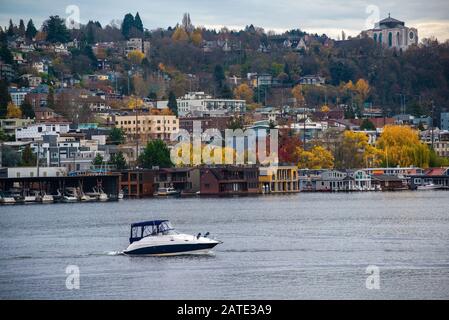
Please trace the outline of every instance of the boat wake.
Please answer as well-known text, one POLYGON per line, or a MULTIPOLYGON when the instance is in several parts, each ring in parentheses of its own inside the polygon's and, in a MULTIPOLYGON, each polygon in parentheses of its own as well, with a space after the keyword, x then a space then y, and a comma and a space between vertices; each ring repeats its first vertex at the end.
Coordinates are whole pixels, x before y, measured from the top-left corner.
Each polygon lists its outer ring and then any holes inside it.
POLYGON ((111 256, 117 256, 124 255, 124 252, 122 251, 109 251, 105 252, 106 255, 111 256))

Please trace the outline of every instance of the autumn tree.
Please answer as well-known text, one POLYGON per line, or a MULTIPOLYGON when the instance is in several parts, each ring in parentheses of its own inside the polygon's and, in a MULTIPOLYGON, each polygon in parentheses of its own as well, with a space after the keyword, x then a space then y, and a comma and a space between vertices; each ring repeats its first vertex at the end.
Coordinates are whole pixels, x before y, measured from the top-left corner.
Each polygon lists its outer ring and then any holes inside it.
POLYGON ((377 142, 377 147, 383 151, 384 159, 384 164, 387 166, 399 166, 403 167, 414 166, 425 168, 429 166, 430 156, 430 151, 427 145, 421 142, 417 131, 407 126, 390 125, 385 126, 381 135, 377 142))
POLYGON ((303 89, 301 85, 296 85, 292 90, 291 92, 296 101, 296 105, 299 106, 303 106, 305 101, 303 93, 303 89))
POLYGON ((20 108, 14 104, 15 103, 9 102, 7 108, 7 113, 6 117, 9 118, 21 118, 22 116, 22 112, 20 108))
POLYGON ((354 132, 347 129, 343 134, 342 140, 338 142, 334 152, 335 164, 338 169, 353 169, 367 167, 371 167, 379 165, 382 160, 382 154, 376 147, 369 144, 368 136, 362 132, 354 132))
POLYGON ((309 152, 301 148, 297 148, 296 152, 298 155, 299 160, 298 163, 298 167, 302 169, 330 169, 334 167, 334 158, 331 152, 321 146, 314 146, 309 152))
POLYGON ((193 44, 194 45, 198 47, 202 44, 202 40, 203 40, 202 36, 202 32, 201 29, 197 28, 192 32, 191 37, 190 37, 193 44))
POLYGON ((189 36, 187 32, 182 28, 181 27, 177 27, 174 32, 172 36, 173 41, 187 41, 189 40, 189 36))
POLYGON ((254 93, 252 89, 246 84, 245 83, 240 85, 234 89, 234 95, 235 99, 245 100, 247 104, 251 104, 253 101, 254 93))
POLYGON ((138 50, 134 50, 128 53, 128 58, 132 64, 136 65, 140 65, 145 57, 144 53, 138 50))

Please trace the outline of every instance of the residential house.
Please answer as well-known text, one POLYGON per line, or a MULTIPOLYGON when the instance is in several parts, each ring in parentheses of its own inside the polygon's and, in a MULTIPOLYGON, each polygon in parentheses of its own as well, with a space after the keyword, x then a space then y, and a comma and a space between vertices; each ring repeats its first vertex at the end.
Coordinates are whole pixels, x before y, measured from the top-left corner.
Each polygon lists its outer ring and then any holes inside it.
POLYGON ((259 193, 259 178, 258 180, 259 171, 256 166, 221 166, 217 167, 209 167, 201 169, 201 174, 200 195, 240 195, 255 194, 259 193))
POLYGON ((299 192, 299 183, 298 168, 295 166, 273 166, 269 167, 259 167, 259 187, 262 193, 292 193, 299 192))
POLYGON ((156 190, 154 183, 155 170, 139 169, 136 170, 125 170, 121 172, 120 184, 120 188, 124 193, 125 197, 152 197, 156 190))

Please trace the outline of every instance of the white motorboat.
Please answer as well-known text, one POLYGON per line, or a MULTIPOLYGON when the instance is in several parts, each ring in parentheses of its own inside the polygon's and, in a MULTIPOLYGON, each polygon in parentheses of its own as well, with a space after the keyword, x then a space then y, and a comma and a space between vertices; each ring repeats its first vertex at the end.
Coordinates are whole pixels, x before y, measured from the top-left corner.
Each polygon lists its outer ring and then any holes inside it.
POLYGON ((118 199, 121 200, 124 198, 124 193, 121 189, 118 194, 118 199))
POLYGON ((78 196, 76 188, 66 188, 66 191, 63 197, 63 201, 66 202, 77 202, 78 200, 78 196))
POLYGON ((103 190, 101 187, 93 187, 93 192, 85 193, 85 194, 94 199, 101 201, 108 201, 109 197, 108 196, 103 190))
POLYGON ((157 192, 154 194, 157 196, 171 196, 180 195, 180 191, 179 191, 172 187, 169 187, 165 188, 159 188, 157 192))
POLYGON ((16 202, 15 198, 11 195, 9 193, 1 192, 0 193, 0 203, 3 204, 15 204, 16 202))
POLYGON ((441 187, 440 185, 436 185, 432 183, 426 183, 428 184, 424 184, 417 187, 417 190, 433 190, 440 189, 441 187))
POLYGON ((44 192, 41 193, 40 201, 43 203, 52 203, 54 202, 54 198, 53 195, 48 195, 44 192))
POLYGON ((130 244, 123 254, 134 256, 167 256, 191 254, 205 254, 209 253, 211 249, 222 242, 208 237, 209 233, 207 233, 202 237, 200 233, 197 236, 185 234, 181 234, 176 232, 168 220, 156 220, 131 224, 130 244))

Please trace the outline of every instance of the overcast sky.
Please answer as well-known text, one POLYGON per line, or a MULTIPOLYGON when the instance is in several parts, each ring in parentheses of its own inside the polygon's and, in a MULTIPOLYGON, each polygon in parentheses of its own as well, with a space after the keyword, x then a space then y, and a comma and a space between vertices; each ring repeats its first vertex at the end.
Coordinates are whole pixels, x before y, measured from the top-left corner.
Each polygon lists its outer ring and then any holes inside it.
POLYGON ((231 29, 241 28, 252 23, 267 30, 281 31, 289 29, 298 28, 311 33, 324 33, 336 39, 343 29, 347 35, 356 35, 374 22, 378 17, 385 18, 390 12, 392 17, 405 21, 406 25, 418 28, 420 38, 434 36, 441 40, 449 39, 449 0, 395 0, 387 1, 339 0, 315 0, 311 1, 295 0, 223 0, 219 1, 207 0, 135 0, 131 1, 99 0, 0 0, 0 25, 6 26, 11 17, 16 24, 21 17, 26 21, 31 17, 38 28, 49 15, 59 15, 67 18, 66 8, 71 5, 76 5, 80 11, 80 23, 85 23, 89 20, 97 20, 106 25, 113 20, 121 20, 126 13, 130 12, 134 14, 138 11, 143 21, 145 28, 151 29, 172 26, 181 21, 184 12, 189 12, 194 25, 219 28, 226 25, 231 29))

